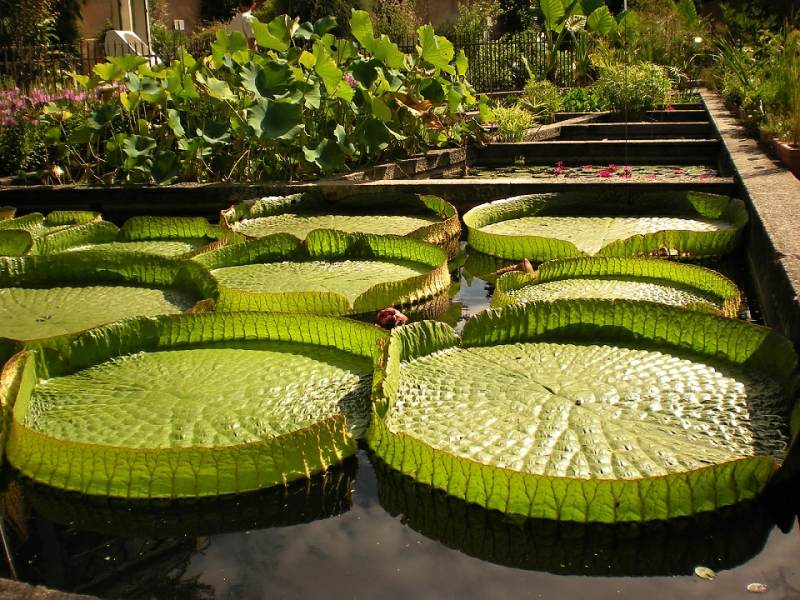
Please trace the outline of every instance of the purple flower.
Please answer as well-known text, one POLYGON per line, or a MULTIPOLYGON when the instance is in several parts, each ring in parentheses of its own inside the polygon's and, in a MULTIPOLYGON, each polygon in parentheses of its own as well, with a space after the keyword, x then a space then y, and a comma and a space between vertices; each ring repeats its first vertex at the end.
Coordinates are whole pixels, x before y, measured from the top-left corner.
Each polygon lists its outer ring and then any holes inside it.
POLYGON ((609 171, 613 173, 617 171, 618 169, 617 165, 613 163, 612 163, 608 165, 608 171, 609 171))
POLYGON ((555 167, 558 169, 563 169, 564 167, 564 162, 560 160, 555 163, 555 167))
POLYGON ((604 169, 599 172, 599 176, 603 178, 608 178, 612 176, 612 173, 608 170, 604 169))
POLYGON ((358 86, 356 81, 350 73, 345 73, 343 78, 344 80, 349 86, 350 87, 354 89, 358 86))

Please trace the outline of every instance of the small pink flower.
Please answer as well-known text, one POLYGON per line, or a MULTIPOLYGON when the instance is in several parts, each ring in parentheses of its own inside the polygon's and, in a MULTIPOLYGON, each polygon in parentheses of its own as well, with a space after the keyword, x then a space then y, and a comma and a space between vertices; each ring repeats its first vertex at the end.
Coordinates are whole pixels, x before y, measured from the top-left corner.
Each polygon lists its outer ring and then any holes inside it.
POLYGON ((593 165, 589 164, 587 164, 583 166, 582 169, 586 171, 590 171, 594 169, 593 165))
POLYGON ((608 171, 612 172, 612 173, 617 171, 618 169, 617 165, 613 163, 612 163, 608 165, 608 171))
POLYGON ((565 170, 561 167, 557 167, 553 170, 553 174, 557 176, 562 175, 564 171, 565 170))
POLYGON ((630 178, 632 175, 632 170, 630 166, 625 166, 623 170, 623 177, 626 178, 630 178))
POLYGON ((555 163, 555 167, 558 169, 563 169, 564 167, 564 162, 559 160, 555 163))
POLYGON ((604 169, 599 172, 599 176, 603 178, 607 178, 612 177, 612 173, 608 170, 604 169))
POLYGON ((700 180, 705 181, 710 179, 710 177, 709 175, 704 173, 705 174, 701 174, 699 177, 700 180))

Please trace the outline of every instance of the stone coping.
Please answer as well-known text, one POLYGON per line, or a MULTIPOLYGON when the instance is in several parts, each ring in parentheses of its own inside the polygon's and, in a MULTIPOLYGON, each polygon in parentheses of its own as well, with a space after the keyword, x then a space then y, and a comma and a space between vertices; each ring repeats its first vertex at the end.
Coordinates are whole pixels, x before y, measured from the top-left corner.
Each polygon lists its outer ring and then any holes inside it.
POLYGON ((719 134, 723 145, 723 160, 728 161, 741 197, 750 205, 751 218, 747 242, 747 259, 757 298, 765 322, 793 340, 800 347, 800 181, 761 150, 758 141, 749 137, 745 129, 726 108, 723 101, 718 95, 707 90, 701 90, 701 95, 705 102, 713 125, 719 134))
POLYGON ((33 586, 19 582, 6 579, 0 579, 0 600, 99 600, 94 596, 78 595, 51 590, 41 586, 33 586))

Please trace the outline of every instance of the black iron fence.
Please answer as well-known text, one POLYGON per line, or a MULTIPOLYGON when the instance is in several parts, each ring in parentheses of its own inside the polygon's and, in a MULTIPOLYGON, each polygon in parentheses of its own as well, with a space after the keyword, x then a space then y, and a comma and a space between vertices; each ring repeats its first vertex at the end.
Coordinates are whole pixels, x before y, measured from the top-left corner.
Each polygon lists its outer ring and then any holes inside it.
MULTIPOLYGON (((54 89, 74 85, 69 73, 89 74, 95 65, 105 61, 107 54, 140 54, 152 64, 167 64, 184 49, 197 58, 209 50, 209 41, 178 40, 174 45, 161 45, 153 49, 136 41, 128 42, 123 39, 114 39, 108 44, 93 40, 83 40, 79 46, 23 47, 0 47, 0 89, 18 86, 27 91, 34 88, 54 89)), ((488 92, 520 90, 529 77, 522 58, 526 59, 531 69, 539 78, 552 77, 561 87, 574 84, 574 51, 566 46, 553 54, 536 32, 526 32, 497 39, 455 39, 454 44, 459 51, 463 49, 469 61, 468 77, 478 91, 488 92)), ((399 45, 404 52, 413 51, 417 40, 401 40, 399 45)))

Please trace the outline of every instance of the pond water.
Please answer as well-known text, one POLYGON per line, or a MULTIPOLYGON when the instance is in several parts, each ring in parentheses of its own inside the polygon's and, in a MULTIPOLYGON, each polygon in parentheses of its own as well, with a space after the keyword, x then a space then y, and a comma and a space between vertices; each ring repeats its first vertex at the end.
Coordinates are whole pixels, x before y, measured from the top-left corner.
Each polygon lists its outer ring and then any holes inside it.
MULTIPOLYGON (((642 525, 600 526, 517 519, 481 509, 420 485, 392 471, 362 447, 357 456, 323 476, 281 488, 229 499, 131 505, 53 492, 10 477, 3 497, 4 529, 18 578, 33 583, 110 598, 175 599, 346 598, 651 598, 745 598, 749 583, 765 583, 769 590, 763 598, 800 598, 800 531, 797 524, 799 482, 789 480, 758 501, 697 518, 642 525), (704 581, 692 573, 700 565, 718 572, 715 581, 704 581)), ((488 308, 487 281, 463 278, 455 301, 462 304, 462 318, 488 308)), ((742 285, 743 258, 735 257, 719 267, 742 285)), ((747 317, 758 320, 757 308, 751 305, 747 317)), ((6 562, 3 575, 11 576, 6 562)))
POLYGON ((641 181, 676 180, 706 180, 720 176, 719 171, 711 166, 695 165, 634 165, 630 166, 594 164, 572 165, 557 164, 553 165, 527 165, 487 166, 479 165, 470 165, 466 179, 492 178, 531 178, 535 179, 556 177, 560 178, 588 180, 596 179, 641 181))

